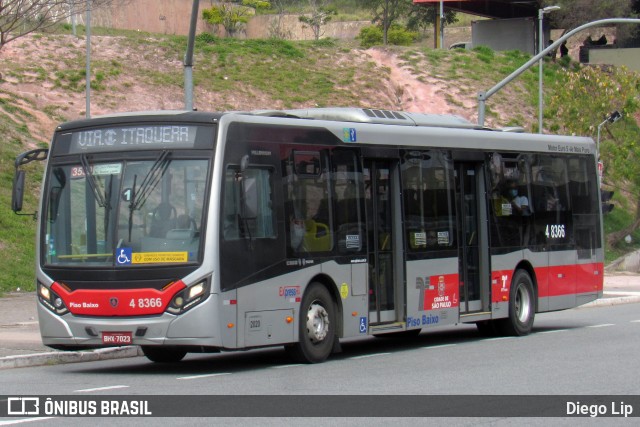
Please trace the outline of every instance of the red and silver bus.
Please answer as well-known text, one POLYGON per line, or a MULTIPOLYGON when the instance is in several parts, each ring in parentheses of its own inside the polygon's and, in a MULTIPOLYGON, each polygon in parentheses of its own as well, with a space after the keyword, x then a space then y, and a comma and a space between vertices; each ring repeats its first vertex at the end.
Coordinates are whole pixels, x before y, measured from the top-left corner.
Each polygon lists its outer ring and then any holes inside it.
POLYGON ((340 339, 370 335, 415 334, 445 325, 474 322, 482 333, 524 335, 531 332, 535 314, 575 307, 603 296, 603 239, 595 144, 590 138, 532 134, 484 129, 457 117, 368 109, 322 109, 220 113, 190 112, 135 113, 68 122, 57 127, 49 148, 23 153, 16 159, 13 210, 20 211, 25 178, 22 164, 47 158, 37 230, 36 272, 39 322, 44 345, 63 350, 139 344, 150 361, 177 362, 190 352, 215 352, 283 345, 296 360, 318 363, 340 349, 340 339))

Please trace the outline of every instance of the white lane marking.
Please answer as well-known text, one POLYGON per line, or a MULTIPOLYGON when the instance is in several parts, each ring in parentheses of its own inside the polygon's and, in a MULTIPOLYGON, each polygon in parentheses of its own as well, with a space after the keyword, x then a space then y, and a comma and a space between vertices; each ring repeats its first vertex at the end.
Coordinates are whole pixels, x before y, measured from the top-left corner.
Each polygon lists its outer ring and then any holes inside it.
POLYGON ((562 332, 566 332, 569 330, 567 329, 559 329, 557 330, 553 330, 538 332, 535 334, 549 334, 562 332))
POLYGON ((175 378, 178 380, 188 380, 206 378, 215 377, 220 376, 231 375, 231 373, 217 373, 213 374, 206 374, 190 376, 180 377, 175 378))
POLYGON ((40 417, 38 418, 30 418, 26 419, 10 420, 0 421, 0 426, 11 425, 39 421, 46 420, 56 418, 54 417, 40 417))
POLYGON ((610 324, 611 323, 607 324, 603 324, 593 325, 587 326, 587 328, 599 328, 604 327, 615 326, 615 324, 610 324))
POLYGON ((456 344, 445 344, 441 345, 427 346, 423 347, 423 349, 435 349, 448 347, 452 347, 458 345, 456 344))
POLYGON ((102 391, 108 390, 125 388, 129 388, 131 386, 125 385, 116 385, 112 386, 108 386, 95 388, 86 389, 74 390, 74 392, 79 393, 87 392, 102 391))
POLYGON ((358 356, 356 356, 349 358, 352 360, 362 359, 376 357, 389 355, 392 353, 388 353, 381 353, 358 356))
POLYGON ((281 365, 271 367, 274 369, 282 369, 295 367, 304 366, 303 364, 290 364, 288 365, 281 365))
POLYGON ((632 320, 631 323, 640 323, 640 320, 632 320))

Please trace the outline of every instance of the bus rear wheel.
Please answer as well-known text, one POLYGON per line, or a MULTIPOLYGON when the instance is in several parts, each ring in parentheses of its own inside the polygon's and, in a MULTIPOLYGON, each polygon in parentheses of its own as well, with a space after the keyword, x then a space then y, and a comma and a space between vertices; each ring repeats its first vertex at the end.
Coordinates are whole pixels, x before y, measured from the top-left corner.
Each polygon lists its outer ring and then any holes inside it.
POLYGON ((174 347, 152 346, 141 346, 142 350, 144 354, 147 358, 153 362, 160 363, 175 363, 180 361, 187 355, 187 351, 179 349, 174 347))
POLYGON ((535 315, 535 294, 532 279, 526 271, 522 270, 517 270, 513 277, 510 291, 509 310, 508 318, 500 319, 498 326, 501 333, 505 335, 520 336, 527 335, 531 332, 535 315))
POLYGON ((335 337, 335 305, 326 287, 314 281, 307 289, 301 303, 299 326, 299 339, 297 343, 285 347, 289 355, 296 361, 306 363, 318 363, 326 360, 332 351, 335 337))

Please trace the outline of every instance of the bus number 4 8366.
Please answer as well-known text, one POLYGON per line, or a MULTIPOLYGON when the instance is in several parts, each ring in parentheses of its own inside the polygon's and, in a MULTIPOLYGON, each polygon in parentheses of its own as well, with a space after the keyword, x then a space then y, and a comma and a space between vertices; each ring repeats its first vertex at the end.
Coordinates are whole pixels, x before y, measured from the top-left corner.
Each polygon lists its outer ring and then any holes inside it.
POLYGON ((553 239, 564 238, 565 236, 565 225, 563 224, 554 225, 556 224, 552 225, 546 225, 545 235, 549 240, 549 238, 553 239))
POLYGON ((129 306, 133 308, 153 308, 162 306, 162 298, 139 298, 136 305, 136 299, 131 299, 129 306))

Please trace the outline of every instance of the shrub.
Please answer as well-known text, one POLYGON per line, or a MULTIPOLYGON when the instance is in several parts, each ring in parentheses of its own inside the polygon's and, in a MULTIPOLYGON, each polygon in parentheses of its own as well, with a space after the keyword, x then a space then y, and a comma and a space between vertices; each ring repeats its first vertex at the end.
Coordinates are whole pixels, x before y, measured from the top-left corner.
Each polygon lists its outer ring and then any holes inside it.
POLYGON ((381 45, 383 41, 383 34, 382 29, 378 26, 369 26, 361 29, 359 34, 357 38, 360 42, 361 47, 365 48, 369 48, 375 45, 381 45))
POLYGON ((389 44, 405 46, 411 45, 418 37, 418 33, 416 32, 410 31, 398 25, 392 25, 388 32, 388 42, 389 44))

